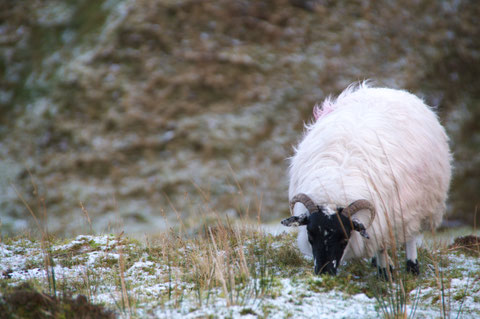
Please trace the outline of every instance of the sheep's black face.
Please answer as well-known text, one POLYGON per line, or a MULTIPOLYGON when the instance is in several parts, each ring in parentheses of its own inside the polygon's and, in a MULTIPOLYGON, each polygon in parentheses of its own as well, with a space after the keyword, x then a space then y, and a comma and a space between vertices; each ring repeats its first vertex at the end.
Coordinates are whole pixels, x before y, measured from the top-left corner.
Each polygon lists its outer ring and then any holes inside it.
POLYGON ((342 214, 342 207, 335 211, 323 206, 317 206, 318 210, 310 214, 306 213, 298 216, 293 216, 282 221, 282 224, 286 226, 306 226, 307 230, 309 243, 312 247, 315 265, 315 274, 322 274, 326 273, 335 275, 340 261, 349 240, 352 230, 357 230, 364 238, 370 238, 365 230, 365 226, 355 218, 350 219, 342 214))
POLYGON ((306 224, 309 242, 312 247, 315 269, 315 274, 328 274, 335 275, 341 258, 348 243, 352 229, 352 224, 348 218, 340 214, 331 214, 325 213, 322 209, 309 216, 306 224))

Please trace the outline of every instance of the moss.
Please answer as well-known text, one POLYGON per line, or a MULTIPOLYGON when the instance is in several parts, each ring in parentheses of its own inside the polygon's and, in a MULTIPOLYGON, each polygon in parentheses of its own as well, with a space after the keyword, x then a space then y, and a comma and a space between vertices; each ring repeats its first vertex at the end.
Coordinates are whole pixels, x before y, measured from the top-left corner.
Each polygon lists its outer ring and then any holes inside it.
POLYGON ((89 247, 94 250, 99 250, 102 245, 94 240, 93 239, 88 242, 89 247))
POLYGON ((113 268, 118 266, 119 261, 120 260, 112 256, 107 255, 103 257, 101 257, 99 258, 96 263, 99 266, 107 268, 113 268))
POLYGON ((348 276, 344 277, 338 276, 322 275, 318 277, 314 277, 310 278, 307 282, 309 289, 315 292, 323 292, 332 290, 337 289, 345 292, 349 294, 354 293, 354 294, 360 292, 359 288, 354 288, 348 280, 351 278, 348 276))
POLYGON ((261 307, 263 316, 259 316, 262 318, 267 318, 271 317, 272 314, 275 314, 277 309, 273 305, 269 304, 263 304, 261 307))
POLYGON ((245 316, 245 315, 249 315, 258 316, 256 312, 250 308, 244 308, 240 311, 240 315, 245 316))
POLYGON ((33 269, 42 268, 44 265, 44 263, 42 259, 36 259, 30 258, 26 260, 25 265, 25 269, 33 269))
POLYGON ((83 265, 86 263, 87 259, 87 257, 75 256, 75 257, 67 255, 65 257, 60 259, 56 259, 58 264, 62 266, 63 267, 72 267, 78 265, 83 265))
POLYGON ((463 291, 464 292, 460 292, 454 295, 453 298, 454 300, 459 301, 463 300, 463 299, 469 295, 465 294, 467 293, 463 291))

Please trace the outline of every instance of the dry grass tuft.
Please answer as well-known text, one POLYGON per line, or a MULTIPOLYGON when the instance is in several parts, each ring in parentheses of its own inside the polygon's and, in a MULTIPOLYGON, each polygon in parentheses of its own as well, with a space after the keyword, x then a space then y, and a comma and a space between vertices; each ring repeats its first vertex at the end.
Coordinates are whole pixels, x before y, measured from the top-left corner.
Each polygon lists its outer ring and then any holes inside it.
POLYGON ((449 247, 449 249, 463 251, 472 254, 476 254, 480 257, 480 238, 479 236, 471 235, 467 235, 469 236, 464 236, 456 238, 453 243, 449 247))

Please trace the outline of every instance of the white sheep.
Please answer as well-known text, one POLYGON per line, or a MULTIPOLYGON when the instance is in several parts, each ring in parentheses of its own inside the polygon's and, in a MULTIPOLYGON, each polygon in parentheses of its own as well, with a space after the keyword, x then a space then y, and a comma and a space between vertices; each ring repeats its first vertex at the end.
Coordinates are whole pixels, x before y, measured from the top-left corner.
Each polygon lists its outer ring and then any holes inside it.
POLYGON ((314 257, 315 273, 327 273, 336 274, 337 267, 342 260, 359 257, 371 257, 375 255, 380 273, 386 276, 387 257, 385 251, 395 242, 406 243, 407 271, 418 274, 419 270, 416 247, 417 237, 421 231, 435 229, 442 222, 451 175, 451 156, 448 144, 448 138, 435 113, 417 97, 405 91, 383 88, 373 88, 364 83, 347 88, 335 101, 327 97, 321 108, 314 106, 315 122, 306 126, 306 133, 291 159, 290 172, 289 197, 293 216, 282 221, 285 226, 307 226, 299 228, 298 243, 301 252, 314 257))

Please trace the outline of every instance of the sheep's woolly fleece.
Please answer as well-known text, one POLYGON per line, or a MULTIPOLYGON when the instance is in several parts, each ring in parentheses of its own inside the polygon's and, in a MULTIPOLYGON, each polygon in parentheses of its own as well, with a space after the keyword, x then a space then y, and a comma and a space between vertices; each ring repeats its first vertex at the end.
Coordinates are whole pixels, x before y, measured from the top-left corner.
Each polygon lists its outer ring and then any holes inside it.
MULTIPOLYGON (((199 305, 193 285, 178 279, 170 283, 161 280, 167 271, 167 266, 149 261, 147 253, 142 254, 125 269, 125 279, 129 294, 134 297, 135 303, 133 317, 182 318, 216 317, 251 318, 262 316, 277 318, 293 317, 298 318, 378 318, 381 312, 375 299, 362 294, 350 295, 338 290, 311 291, 307 287, 316 281, 322 281, 321 277, 312 277, 303 279, 283 278, 276 280, 276 297, 249 298, 241 305, 228 307, 220 289, 212 289, 209 301, 199 305), (182 286, 183 295, 162 304, 158 301, 168 293, 169 285, 182 286)), ((87 278, 92 281, 91 302, 102 303, 118 312, 120 317, 125 316, 118 308, 122 294, 118 278, 119 261, 122 250, 126 257, 130 249, 142 245, 121 240, 113 236, 78 236, 75 240, 63 245, 52 245, 51 249, 55 264, 54 271, 58 283, 66 283, 72 288, 87 278), (66 255, 72 251, 76 253, 66 255)), ((48 290, 46 275, 43 265, 44 253, 39 242, 26 239, 19 239, 0 244, 0 280, 13 287, 27 281, 33 281, 48 290)), ((452 255, 450 265, 457 275, 450 280, 448 306, 454 316, 462 309, 462 318, 478 318, 480 314, 480 302, 478 297, 480 292, 480 259, 472 257, 452 255)), ((438 305, 438 290, 434 287, 419 287, 413 294, 418 294, 419 301, 414 315, 419 318, 431 318, 440 316, 438 305)), ((407 307, 409 312, 413 311, 413 307, 407 307)))
MULTIPOLYGON (((307 194, 316 205, 331 204, 344 208, 358 199, 365 199, 372 203, 375 208, 376 215, 367 231, 373 239, 367 240, 357 232, 353 232, 344 251, 343 260, 362 257, 371 257, 385 248, 393 247, 392 241, 397 240, 402 243, 414 240, 422 230, 436 229, 442 221, 451 175, 451 155, 448 144, 448 137, 435 112, 416 96, 403 90, 375 87, 369 87, 367 82, 347 87, 336 99, 327 98, 320 109, 317 105, 314 109, 315 122, 309 124, 290 161, 289 178, 289 200, 301 193, 307 194)), ((313 255, 305 228, 300 228, 298 242, 300 250, 307 255, 313 255)), ((354 216, 364 224, 371 223, 365 210, 354 216)), ((293 215, 299 215, 305 212, 304 205, 295 205, 293 215)))

